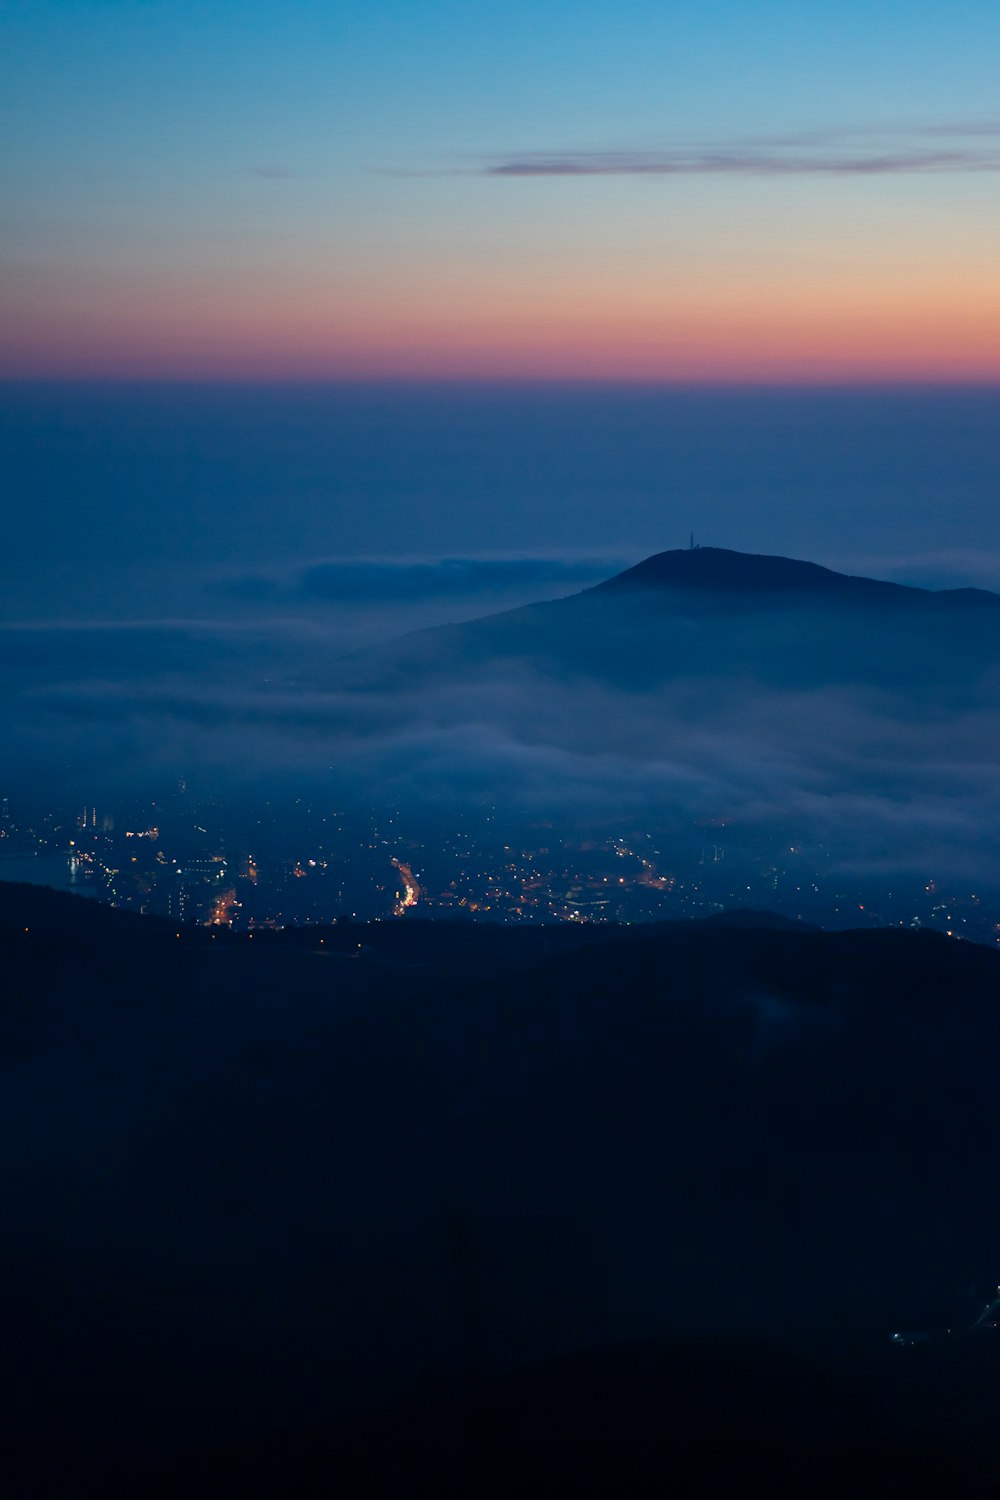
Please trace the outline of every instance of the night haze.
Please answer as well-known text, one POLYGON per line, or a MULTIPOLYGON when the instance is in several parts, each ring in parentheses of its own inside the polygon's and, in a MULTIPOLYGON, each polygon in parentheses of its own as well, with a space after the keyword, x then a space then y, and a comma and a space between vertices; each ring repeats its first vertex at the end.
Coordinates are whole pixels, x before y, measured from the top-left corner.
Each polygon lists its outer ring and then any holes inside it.
POLYGON ((9 0, 0 13, 0 453, 5 501, 0 569, 0 962, 0 1176, 6 1205, 4 1384, 11 1393, 0 1488, 25 1497, 645 1495, 988 1496, 1000 1478, 1000 1220, 989 1185, 1000 1137, 994 1078, 1000 989, 1000 195, 996 6, 957 4, 521 4, 188 4, 9 0))

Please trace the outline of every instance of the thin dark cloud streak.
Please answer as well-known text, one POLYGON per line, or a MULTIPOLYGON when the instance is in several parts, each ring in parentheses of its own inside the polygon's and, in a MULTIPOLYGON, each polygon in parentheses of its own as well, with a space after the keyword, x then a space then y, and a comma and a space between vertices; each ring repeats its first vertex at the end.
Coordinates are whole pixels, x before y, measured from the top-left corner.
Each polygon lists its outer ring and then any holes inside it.
MULTIPOLYGON (((486 176, 691 175, 722 173, 738 175, 791 175, 795 174, 864 175, 898 172, 941 171, 1000 171, 1000 155, 969 148, 946 152, 929 149, 839 157, 789 158, 783 153, 828 148, 854 141, 862 142, 948 139, 972 141, 1000 139, 1000 118, 875 128, 860 126, 824 127, 756 136, 743 144, 633 152, 619 150, 526 152, 488 159, 469 166, 415 169, 384 167, 375 169, 378 175, 394 177, 486 176)), ((303 173, 280 162, 258 161, 245 168, 246 175, 276 182, 301 180, 303 173)), ((86 168, 83 175, 96 179, 121 180, 121 173, 86 168)))
POLYGON ((728 151, 628 153, 612 152, 523 155, 516 158, 485 164, 478 174, 492 178, 577 177, 682 177, 718 175, 756 177, 819 176, 842 177, 924 174, 1000 172, 1000 152, 964 150, 918 150, 869 154, 862 153, 797 155, 780 151, 758 152, 728 151))
POLYGON ((688 143, 657 149, 559 149, 519 151, 482 158, 472 165, 450 169, 448 174, 506 178, 627 176, 642 177, 729 176, 762 177, 810 176, 857 177, 892 175, 1000 172, 1000 151, 988 143, 1000 139, 1000 118, 881 126, 821 127, 714 143, 688 143))
POLYGON ((249 170, 250 175, 266 180, 277 181, 286 181, 295 180, 300 174, 279 164, 259 163, 252 166, 249 170))

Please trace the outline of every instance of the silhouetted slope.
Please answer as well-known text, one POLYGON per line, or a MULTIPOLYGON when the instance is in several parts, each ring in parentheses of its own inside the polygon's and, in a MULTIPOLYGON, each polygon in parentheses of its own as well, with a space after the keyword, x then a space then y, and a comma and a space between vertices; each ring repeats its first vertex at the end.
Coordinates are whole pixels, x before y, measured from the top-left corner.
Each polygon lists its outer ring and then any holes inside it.
POLYGON ((926 591, 909 589, 895 584, 844 575, 810 562, 775 556, 748 554, 721 548, 704 547, 695 549, 666 551, 652 556, 596 587, 603 592, 635 590, 696 589, 715 593, 820 594, 826 597, 863 598, 894 602, 926 591))
MULTIPOLYGON (((971 1329, 999 1278, 1000 1211, 990 1185, 1000 1143, 994 1072, 1000 1036, 1000 955, 987 948, 899 930, 831 934, 699 924, 574 935, 567 951, 485 929, 394 924, 239 941, 196 931, 173 937, 38 893, 35 938, 1 921, 4 1239, 8 1470, 16 1494, 402 1493, 436 1476, 438 1494, 519 1492, 548 1495, 559 1478, 581 1495, 595 1476, 678 1481, 695 1460, 718 1487, 770 1472, 772 1494, 803 1494, 804 1476, 839 1474, 850 1493, 880 1495, 892 1475, 965 1483, 989 1465, 1000 1395, 995 1334, 971 1329), (319 937, 376 947, 369 960, 327 955, 319 937), (461 981, 486 970, 477 942, 506 965, 498 979, 461 981), (927 1344, 893 1348, 893 1329, 927 1331, 927 1344)), ((23 911, 21 893, 0 890, 0 909, 23 911)))
POLYGON ((1000 595, 973 589, 934 591, 841 574, 808 562, 707 548, 660 553, 617 576, 576 595, 419 632, 339 665, 338 679, 357 690, 413 688, 445 682, 480 685, 485 672, 517 681, 541 675, 573 688, 591 680, 630 690, 648 688, 681 678, 702 681, 730 678, 795 689, 841 684, 949 694, 1000 662, 1000 595))
POLYGON ((165 919, 128 914, 98 901, 90 901, 76 895, 29 883, 0 881, 0 940, 10 942, 24 937, 66 940, 76 938, 91 943, 108 941, 125 943, 144 942, 174 935, 177 926, 165 919))
POLYGON ((598 592, 697 590, 713 594, 764 594, 774 597, 793 595, 847 603, 899 607, 916 604, 934 607, 962 602, 990 607, 1000 606, 1000 595, 973 589, 935 591, 840 573, 810 562, 778 556, 749 554, 722 548, 702 547, 658 553, 595 587, 598 592))

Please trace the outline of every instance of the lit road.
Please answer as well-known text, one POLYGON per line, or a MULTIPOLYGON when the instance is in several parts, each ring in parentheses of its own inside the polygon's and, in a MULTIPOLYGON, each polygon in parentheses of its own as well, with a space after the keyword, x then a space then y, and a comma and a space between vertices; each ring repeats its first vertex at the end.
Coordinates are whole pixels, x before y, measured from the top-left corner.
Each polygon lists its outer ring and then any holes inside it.
POLYGON ((398 870, 403 879, 404 891, 394 908, 394 916, 403 916, 407 910, 416 906, 421 893, 421 889, 409 865, 393 857, 392 863, 398 870))

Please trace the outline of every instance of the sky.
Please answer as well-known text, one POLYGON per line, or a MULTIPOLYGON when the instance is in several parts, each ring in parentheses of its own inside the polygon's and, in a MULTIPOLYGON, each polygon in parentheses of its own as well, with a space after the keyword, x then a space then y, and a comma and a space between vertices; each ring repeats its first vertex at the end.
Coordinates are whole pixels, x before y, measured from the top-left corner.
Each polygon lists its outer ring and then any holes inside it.
POLYGON ((1000 12, 991 0, 778 3, 774 0, 485 3, 415 0, 237 5, 234 0, 6 0, 0 11, 0 377, 11 379, 357 380, 466 378, 700 382, 992 382, 1000 377, 1000 120, 996 91, 1000 12))
MULTIPOLYGON (((505 784, 515 799, 658 796, 667 782, 643 703, 584 697, 579 718, 554 695, 552 745, 539 757, 535 679, 423 701, 403 692, 377 725, 330 685, 334 662, 413 630, 577 592, 660 550, 698 543, 809 559, 845 571, 923 585, 1000 587, 1000 113, 996 92, 1000 13, 994 3, 645 3, 326 3, 3 0, 0 4, 0 440, 7 505, 0 559, 0 676, 10 712, 0 755, 0 791, 94 797, 162 775, 203 773, 225 792, 247 774, 413 776, 460 799, 505 784), (586 743, 589 729, 621 722, 651 751, 643 773, 586 743)), ((708 708, 666 704, 689 802, 729 806, 734 785, 753 803, 769 775, 859 833, 897 828, 899 797, 884 787, 879 815, 860 796, 879 717, 868 702, 810 706, 808 743, 796 741, 797 713, 768 697, 774 724, 721 736, 714 775, 708 708)), ((904 816, 920 853, 932 836, 916 817, 927 760, 949 806, 924 799, 958 870, 978 869, 974 846, 995 807, 995 684, 988 674, 953 746, 921 721, 896 758, 915 769, 904 816)))

